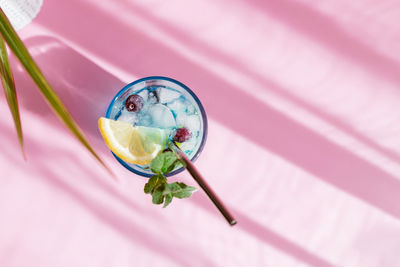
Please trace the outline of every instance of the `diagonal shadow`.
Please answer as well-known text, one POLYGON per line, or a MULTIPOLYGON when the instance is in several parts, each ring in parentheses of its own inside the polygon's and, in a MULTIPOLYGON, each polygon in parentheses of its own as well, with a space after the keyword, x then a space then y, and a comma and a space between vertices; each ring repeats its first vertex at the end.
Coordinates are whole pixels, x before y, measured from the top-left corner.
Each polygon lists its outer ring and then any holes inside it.
POLYGON ((153 16, 145 9, 130 2, 129 5, 125 2, 121 2, 127 9, 131 8, 135 15, 153 23, 160 29, 172 36, 176 39, 192 48, 192 49, 208 56, 236 69, 258 83, 263 85, 264 89, 269 91, 291 102, 305 110, 315 115, 349 135, 355 138, 360 142, 370 147, 391 159, 400 163, 400 155, 394 151, 388 148, 382 146, 374 140, 359 132, 350 125, 316 106, 311 104, 294 94, 291 94, 288 89, 267 78, 267 74, 261 75, 244 67, 240 61, 226 54, 222 51, 218 51, 211 46, 194 38, 190 35, 186 34, 182 31, 172 26, 165 21, 153 16))
POLYGON ((378 52, 366 45, 357 38, 352 36, 341 26, 333 19, 328 16, 322 14, 311 7, 298 1, 282 0, 271 0, 267 1, 259 0, 251 0, 245 2, 254 6, 257 10, 261 10, 271 17, 275 18, 280 22, 288 26, 292 29, 304 35, 345 58, 352 61, 367 70, 373 75, 379 75, 399 86, 400 80, 400 64, 396 61, 378 52))
MULTIPOLYGON (((238 222, 236 227, 244 231, 260 241, 265 242, 269 244, 275 248, 282 251, 290 251, 290 256, 291 256, 299 260, 312 266, 325 267, 333 267, 333 265, 317 255, 315 255, 303 248, 298 245, 274 232, 274 231, 263 225, 253 220, 246 215, 236 210, 232 210, 238 222)), ((196 194, 191 197, 191 201, 197 206, 217 216, 219 216, 214 206, 210 202, 208 198, 203 194, 196 194)))
MULTIPOLYGON (((30 50, 37 62, 45 72, 49 81, 65 104, 72 116, 86 133, 90 135, 94 141, 98 140, 99 134, 97 127, 97 121, 99 117, 104 116, 109 103, 119 89, 126 84, 114 76, 106 72, 98 66, 56 39, 51 37, 40 36, 31 38, 25 41, 26 45, 30 50)), ((15 82, 17 87, 22 86, 24 90, 20 97, 23 106, 27 109, 46 117, 54 122, 58 120, 40 94, 30 77, 18 69, 19 63, 13 55, 10 60, 16 77, 15 82)))
MULTIPOLYGON (((54 12, 42 12, 37 21, 56 32, 61 31, 64 37, 74 42, 111 62, 118 62, 118 66, 135 74, 139 77, 156 74, 176 77, 194 89, 204 105, 208 114, 214 119, 259 145, 278 155, 324 181, 400 219, 400 184, 397 178, 359 157, 348 150, 335 144, 331 141, 270 107, 254 97, 244 93, 237 86, 233 86, 207 70, 207 66, 198 66, 185 58, 177 52, 150 38, 141 30, 117 22, 104 13, 82 2, 76 3, 72 0, 67 3, 61 2, 57 4, 57 8, 64 10, 60 15, 54 12), (74 25, 62 23, 73 13, 76 23, 80 23, 80 18, 85 19, 85 24, 79 24, 80 30, 76 31, 74 25), (92 30, 102 26, 102 35, 92 35, 92 30), (112 40, 112 43, 102 42, 104 36, 108 36, 107 40, 112 40), (90 14, 91 20, 86 20, 87 14, 90 14), (130 40, 134 40, 134 48, 130 40), (124 51, 118 54, 114 51, 124 51), (266 130, 267 125, 272 125, 266 130), (75 9, 70 7, 80 7, 75 9)), ((81 105, 74 107, 81 113, 89 110, 90 106, 81 105)), ((92 91, 99 88, 91 88, 92 91)))
POLYGON ((62 191, 68 194, 75 201, 76 201, 90 212, 101 221, 127 239, 132 242, 139 243, 144 246, 149 250, 162 256, 167 258, 172 261, 177 263, 178 266, 191 266, 194 258, 200 266, 204 266, 217 267, 206 255, 198 253, 193 255, 194 250, 188 249, 182 246, 177 246, 176 241, 172 247, 171 243, 164 240, 149 231, 143 231, 144 229, 138 224, 133 221, 126 218, 121 218, 121 215, 117 216, 111 209, 104 206, 100 206, 96 201, 86 197, 78 191, 74 189, 62 180, 57 178, 57 173, 50 171, 48 173, 41 171, 44 175, 42 177, 45 182, 57 189, 62 188, 62 191))
MULTIPOLYGON (((46 156, 43 157, 46 153, 40 145, 35 144, 35 140, 31 140, 28 135, 24 137, 32 150, 36 152, 38 156, 30 159, 36 170, 42 175, 34 177, 41 180, 58 192, 61 192, 69 196, 71 200, 77 202, 84 208, 100 221, 112 229, 130 242, 142 245, 149 250, 162 256, 174 262, 179 266, 191 266, 194 258, 202 266, 207 266, 216 267, 213 261, 208 259, 206 255, 199 253, 194 253, 195 250, 191 250, 179 245, 175 242, 173 247, 168 240, 163 239, 149 231, 145 231, 140 225, 129 219, 113 209, 112 207, 101 204, 94 199, 90 197, 81 189, 63 180, 55 170, 49 168, 46 156)), ((8 155, 7 159, 17 164, 26 164, 16 155, 11 148, 1 151, 8 155)), ((141 210, 131 201, 125 201, 121 204, 127 205, 129 209, 141 214, 141 210)), ((9 136, 14 134, 8 128, 1 126, 0 136, 4 137, 4 135, 9 136)), ((62 161, 65 157, 79 165, 78 161, 73 154, 64 154, 59 160, 62 161)), ((86 174, 90 175, 90 170, 86 174)))
MULTIPOLYGON (((151 233, 143 231, 142 227, 119 213, 91 198, 80 189, 60 178, 58 173, 50 169, 47 163, 46 153, 54 154, 36 143, 27 136, 26 140, 29 145, 29 150, 36 153, 37 157, 31 159, 35 169, 41 174, 39 179, 56 190, 67 195, 72 199, 105 224, 109 226, 126 239, 132 242, 137 242, 137 240, 147 248, 184 266, 192 266, 187 264, 194 259, 199 260, 197 256, 191 254, 181 248, 179 250, 179 255, 185 254, 188 258, 177 257, 177 254, 170 251, 176 251, 175 247, 171 250, 171 246, 151 233)), ((333 265, 321 258, 311 253, 283 237, 266 227, 256 222, 240 212, 234 210, 235 217, 240 222, 236 227, 246 232, 255 238, 269 244, 277 249, 285 252, 290 251, 290 256, 295 258, 312 266, 327 267, 333 267, 333 265)), ((190 201, 197 206, 216 217, 221 218, 221 223, 225 224, 219 214, 206 196, 202 193, 193 195, 190 201)), ((143 214, 143 209, 130 200, 122 198, 117 192, 106 191, 129 210, 135 211, 137 213, 143 214)), ((14 153, 10 147, 3 150, 3 153, 7 154, 7 158, 17 164, 25 164, 25 162, 14 153)), ((6 127, 0 125, 1 130, 0 135, 3 140, 13 137, 14 133, 6 127)), ((72 161, 78 166, 82 165, 73 154, 63 152, 63 157, 59 159, 62 161, 66 158, 72 161)), ((203 266, 216 266, 213 262, 209 260, 201 254, 203 258, 197 262, 203 266)), ((90 177, 91 169, 87 168, 82 171, 90 177)))

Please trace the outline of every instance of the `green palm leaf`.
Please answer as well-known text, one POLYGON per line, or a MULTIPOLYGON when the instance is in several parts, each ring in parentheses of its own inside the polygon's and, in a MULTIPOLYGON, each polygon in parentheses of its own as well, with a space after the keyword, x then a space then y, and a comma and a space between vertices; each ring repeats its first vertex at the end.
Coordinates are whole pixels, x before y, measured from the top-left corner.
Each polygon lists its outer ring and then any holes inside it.
POLYGON ((20 117, 17 98, 14 81, 10 67, 8 57, 7 50, 4 41, 2 37, 0 37, 0 71, 1 79, 8 105, 13 118, 17 133, 19 142, 25 160, 25 156, 23 144, 23 137, 20 117))
POLYGON ((0 7, 0 32, 10 48, 30 75, 49 104, 53 109, 53 110, 65 124, 74 135, 89 152, 112 174, 110 170, 93 149, 77 124, 71 116, 62 102, 50 85, 35 62, 25 46, 11 25, 7 17, 0 7))

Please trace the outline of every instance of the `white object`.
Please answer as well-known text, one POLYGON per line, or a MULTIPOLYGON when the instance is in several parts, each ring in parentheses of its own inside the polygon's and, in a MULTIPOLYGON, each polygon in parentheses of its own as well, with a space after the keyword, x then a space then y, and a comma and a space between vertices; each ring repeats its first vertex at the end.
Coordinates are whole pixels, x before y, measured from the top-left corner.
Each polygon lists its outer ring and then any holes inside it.
POLYGON ((201 124, 200 120, 198 115, 191 115, 187 117, 185 123, 184 123, 185 125, 192 133, 197 132, 200 130, 201 124))
POLYGON ((172 113, 170 109, 165 106, 161 104, 157 104, 150 107, 148 113, 151 117, 152 119, 153 127, 166 128, 175 127, 176 125, 175 120, 172 113))
POLYGON ((147 90, 143 90, 139 93, 137 94, 142 97, 145 103, 147 101, 148 97, 148 91, 147 90))
MULTIPOLYGON (((184 151, 186 153, 196 151, 195 148, 195 147, 197 143, 197 137, 195 135, 191 135, 193 136, 188 140, 184 142, 180 145, 180 149, 184 151)), ((189 156, 191 156, 190 154, 189 156)))
POLYGON ((167 103, 168 108, 170 108, 175 114, 179 114, 180 112, 184 112, 186 109, 186 105, 180 100, 178 99, 174 101, 168 104, 167 103))
POLYGON ((188 115, 183 113, 179 113, 176 119, 176 120, 178 127, 185 127, 193 134, 199 131, 201 126, 201 123, 199 118, 198 115, 188 115))
POLYGON ((179 92, 167 89, 161 89, 158 94, 159 94, 159 101, 162 103, 167 103, 180 97, 182 95, 179 92))
POLYGON ((36 16, 39 12, 43 4, 43 0, 0 0, 0 6, 4 12, 7 16, 15 30, 20 30, 31 22, 36 16))
POLYGON ((137 123, 138 118, 136 113, 132 112, 129 112, 125 109, 123 109, 120 116, 119 116, 118 120, 121 121, 127 122, 133 124, 133 125, 137 123))

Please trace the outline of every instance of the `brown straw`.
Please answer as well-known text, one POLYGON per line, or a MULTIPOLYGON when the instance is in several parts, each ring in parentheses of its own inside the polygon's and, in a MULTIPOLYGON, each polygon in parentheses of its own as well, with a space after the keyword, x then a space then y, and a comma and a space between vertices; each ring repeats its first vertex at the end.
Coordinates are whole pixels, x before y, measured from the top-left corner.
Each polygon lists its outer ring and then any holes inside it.
POLYGON ((169 147, 178 157, 181 161, 183 165, 188 171, 199 185, 205 192, 227 221, 231 226, 235 225, 237 222, 225 207, 222 202, 208 185, 197 169, 191 161, 187 157, 184 153, 174 142, 170 142, 169 147))

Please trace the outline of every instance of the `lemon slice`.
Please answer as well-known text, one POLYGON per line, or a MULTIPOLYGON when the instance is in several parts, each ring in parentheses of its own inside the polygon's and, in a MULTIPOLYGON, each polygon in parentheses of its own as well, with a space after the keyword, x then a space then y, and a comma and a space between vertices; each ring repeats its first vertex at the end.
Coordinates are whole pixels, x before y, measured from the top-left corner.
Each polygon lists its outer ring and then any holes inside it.
POLYGON ((130 123, 121 121, 116 121, 102 117, 98 121, 100 131, 104 139, 106 144, 115 155, 127 162, 142 165, 149 164, 165 146, 168 135, 168 130, 156 128, 140 126, 133 127, 130 123))

